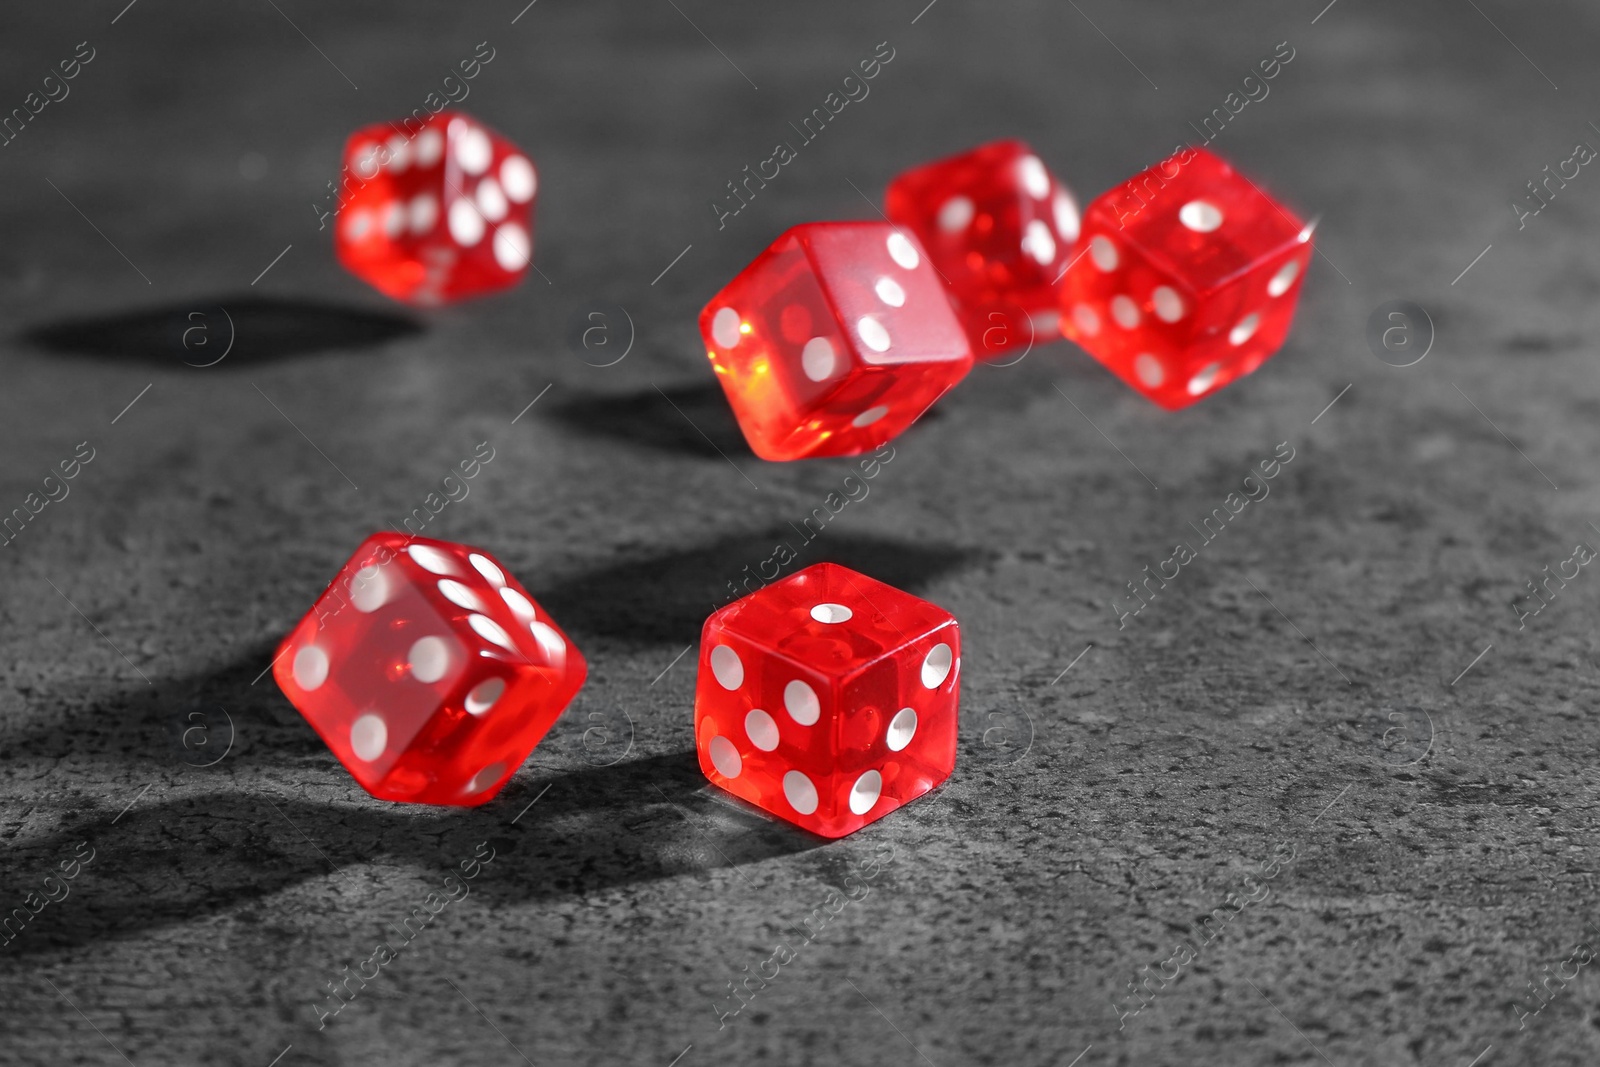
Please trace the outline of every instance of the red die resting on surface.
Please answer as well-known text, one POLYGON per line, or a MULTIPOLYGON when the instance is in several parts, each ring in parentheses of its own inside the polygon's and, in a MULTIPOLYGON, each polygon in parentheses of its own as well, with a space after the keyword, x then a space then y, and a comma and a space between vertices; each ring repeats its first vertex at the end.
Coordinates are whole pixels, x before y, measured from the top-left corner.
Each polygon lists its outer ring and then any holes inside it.
POLYGON ((749 445, 757 455, 769 461, 857 454, 877 447, 901 433, 972 367, 972 354, 937 274, 914 236, 879 222, 810 223, 791 228, 729 283, 701 312, 700 327, 710 358, 749 445))
POLYGON ((343 266, 388 296, 419 305, 433 305, 504 289, 520 281, 530 265, 537 173, 526 155, 509 141, 461 112, 442 111, 420 128, 380 124, 360 129, 346 141, 342 181, 347 193, 335 223, 335 248, 343 266))
POLYGON ((839 565, 822 562, 717 610, 706 622, 702 635, 695 707, 695 737, 701 768, 711 782, 783 819, 828 838, 843 837, 930 790, 951 774, 956 754, 960 643, 956 619, 939 607, 839 565))
POLYGON ((586 661, 550 618, 496 560, 480 550, 453 543, 379 532, 366 540, 280 646, 273 670, 279 687, 366 791, 381 799, 474 807, 491 799, 518 768, 576 693, 586 676, 586 661))
POLYGON ((1177 409, 1256 369, 1280 347, 1289 331, 1304 274, 1312 254, 1311 229, 1209 150, 1188 148, 1095 199, 1086 212, 1082 229, 1088 250, 1065 274, 1061 286, 1062 330, 1127 383, 1164 408, 1177 409))
POLYGON ((1036 153, 1023 141, 1006 139, 902 172, 888 187, 885 204, 890 220, 916 233, 945 281, 978 359, 992 358, 1035 341, 1056 341, 1060 334, 1055 283, 1076 249, 1080 228, 1078 206, 1069 189, 1049 172, 1036 153))

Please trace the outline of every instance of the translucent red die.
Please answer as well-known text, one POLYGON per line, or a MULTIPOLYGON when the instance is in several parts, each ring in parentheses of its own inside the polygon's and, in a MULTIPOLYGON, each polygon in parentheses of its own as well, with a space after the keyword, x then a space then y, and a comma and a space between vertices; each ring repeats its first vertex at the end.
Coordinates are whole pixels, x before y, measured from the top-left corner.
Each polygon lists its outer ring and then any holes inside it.
POLYGON ((537 173, 527 155, 503 137, 462 112, 442 111, 420 126, 410 118, 402 124, 368 126, 354 133, 345 145, 339 211, 334 220, 336 253, 346 268, 388 296, 419 305, 434 305, 502 290, 519 282, 531 263, 537 173))
POLYGON ((958 622, 942 608, 837 564, 816 564, 720 609, 707 620, 702 635, 695 707, 695 739, 701 768, 710 781, 771 814, 831 839, 849 834, 932 789, 952 773, 956 752, 960 653, 958 622))
POLYGON ((886 193, 886 213, 891 221, 916 233, 946 283, 977 358, 985 360, 1037 341, 1059 340, 1056 282, 1076 250, 1080 229, 1079 210, 1071 191, 1047 169, 1033 149, 1018 139, 987 144, 904 172, 893 180, 886 193))
POLYGON ((1126 382, 1165 409, 1181 408, 1254 370, 1279 349, 1288 334, 1312 249, 1311 228, 1212 152, 1188 148, 1095 199, 1083 217, 1086 251, 1063 276, 1061 288, 1062 331, 1126 382))
POLYGON ((378 799, 472 807, 490 800, 523 762, 583 684, 586 661, 555 623, 498 561, 482 550, 453 543, 379 532, 366 540, 280 645, 273 669, 278 686, 362 787, 378 799))
POLYGON ((972 367, 972 353, 938 276, 915 237, 882 222, 832 222, 800 225, 786 232, 724 288, 703 310, 699 325, 712 363, 751 449, 766 460, 857 454, 875 448, 901 433, 972 367))

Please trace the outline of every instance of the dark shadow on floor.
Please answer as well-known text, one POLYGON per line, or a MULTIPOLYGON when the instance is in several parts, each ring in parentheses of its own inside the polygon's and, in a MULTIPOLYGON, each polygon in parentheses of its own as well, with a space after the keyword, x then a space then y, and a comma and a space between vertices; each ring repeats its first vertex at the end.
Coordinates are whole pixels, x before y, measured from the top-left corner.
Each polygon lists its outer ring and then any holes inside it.
MULTIPOLYGON (((294 783, 347 775, 277 688, 268 668, 274 644, 249 645, 227 666, 110 697, 5 737, 6 758, 56 774, 74 759, 113 759, 150 776, 151 792, 104 799, 67 817, 59 830, 7 844, 8 868, 18 873, 18 901, 87 841, 96 858, 70 885, 67 897, 27 914, 0 951, 31 956, 238 910, 251 922, 251 904, 285 888, 325 879, 354 895, 397 900, 362 869, 375 860, 422 870, 431 889, 486 841, 497 857, 472 884, 472 893, 494 905, 589 894, 637 883, 676 877, 711 878, 715 871, 816 849, 824 841, 734 802, 707 784, 691 750, 593 767, 547 745, 501 796, 479 809, 455 809, 385 803, 349 790, 351 801, 334 804, 304 800, 294 783)), ((821 560, 834 560, 911 592, 981 556, 981 551, 833 532, 824 525, 811 543, 792 527, 728 537, 703 547, 644 556, 569 576, 538 593, 543 604, 577 638, 673 643, 694 640, 707 614, 732 596, 727 583, 749 566, 754 574, 782 541, 797 552, 785 574, 821 560)))
MULTIPOLYGON (((722 388, 713 380, 702 384, 659 389, 652 387, 626 394, 585 394, 553 405, 553 417, 577 432, 618 440, 657 450, 710 458, 744 459, 753 457, 722 388)), ((941 417, 936 405, 920 416, 917 425, 941 417)))
POLYGON ((224 760, 264 760, 276 765, 291 765, 326 755, 326 748, 280 692, 268 668, 275 651, 274 643, 253 644, 222 668, 187 677, 158 679, 152 687, 138 684, 85 705, 68 694, 39 693, 31 699, 65 705, 52 722, 35 717, 24 727, 6 734, 4 751, 8 759, 31 761, 109 758, 130 766, 181 773, 187 768, 202 773, 224 760))
POLYGON ((553 405, 553 417, 577 432, 628 442, 657 450, 713 458, 749 458, 752 454, 738 426, 723 390, 714 380, 696 385, 646 389, 624 394, 588 393, 553 405))
POLYGON ((181 370, 240 367, 327 350, 368 348, 422 332, 423 324, 409 316, 391 311, 298 300, 245 295, 225 296, 205 295, 164 307, 94 318, 75 318, 29 327, 21 336, 22 341, 53 353, 146 363, 181 370))
MULTIPOLYGON (((629 558, 541 586, 535 596, 578 641, 589 635, 645 643, 679 644, 695 640, 706 617, 715 609, 778 576, 779 545, 789 546, 795 559, 780 571, 783 576, 818 562, 836 562, 913 594, 943 575, 965 567, 982 557, 982 551, 954 545, 919 543, 833 531, 813 517, 809 525, 776 527, 764 532, 729 536, 702 547, 629 558)), ((819 499, 822 516, 830 514, 819 499)))
MULTIPOLYGON (((153 687, 137 683, 85 703, 77 693, 30 692, 29 702, 53 704, 58 710, 50 716, 32 716, 0 736, 0 758, 45 767, 53 761, 108 760, 145 773, 219 774, 234 766, 294 771, 303 766, 339 772, 322 741, 281 694, 269 669, 276 642, 258 642, 242 647, 229 663, 183 677, 157 678, 153 687)), ((922 544, 832 530, 813 516, 808 525, 727 536, 700 548, 637 555, 533 584, 535 597, 590 655, 607 641, 680 648, 696 639, 707 615, 759 583, 760 575, 779 576, 773 556, 781 543, 795 552, 782 576, 824 560, 840 563, 913 594, 942 576, 982 559, 983 551, 945 544, 922 544)), ((502 559, 514 573, 533 575, 538 569, 510 554, 502 559)))
MULTIPOLYGON (((240 908, 242 922, 263 921, 249 905, 283 889, 313 881, 329 881, 342 895, 385 902, 369 925, 400 924, 467 859, 493 855, 468 886, 471 896, 493 905, 589 894, 643 882, 679 876, 710 878, 714 871, 815 849, 825 840, 723 801, 701 776, 692 751, 536 776, 527 771, 492 802, 478 809, 448 809, 366 800, 338 806, 304 800, 288 789, 146 797, 111 824, 111 810, 84 814, 72 826, 8 848, 18 901, 64 861, 93 854, 62 896, 8 931, 15 938, 0 950, 12 955, 34 955, 187 922, 203 929, 205 917, 240 908), (374 859, 418 869, 423 885, 402 891, 379 884, 362 867, 374 859)), ((427 941, 430 921, 450 920, 448 904, 435 919, 424 909, 416 918, 413 940, 427 941)))

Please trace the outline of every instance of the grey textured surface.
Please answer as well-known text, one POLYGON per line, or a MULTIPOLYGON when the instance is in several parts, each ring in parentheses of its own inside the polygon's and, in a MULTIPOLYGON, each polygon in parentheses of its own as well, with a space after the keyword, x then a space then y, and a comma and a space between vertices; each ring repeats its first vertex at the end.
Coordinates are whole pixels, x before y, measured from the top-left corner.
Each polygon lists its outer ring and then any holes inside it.
POLYGON ((0 104, 10 109, 84 38, 96 57, 1 153, 0 506, 9 511, 85 440, 95 458, 0 556, 0 834, 8 910, 86 842, 95 858, 0 954, 0 1064, 803 1064, 1578 1064, 1600 1060, 1600 991, 1572 954, 1600 917, 1595 887, 1596 581, 1586 570, 1519 631, 1523 585, 1597 537, 1596 209, 1600 178, 1585 169, 1519 231, 1507 201, 1595 133, 1594 5, 1427 2, 1166 3, 610 4, 547 0, 432 12, 419 5, 120 4, 0 16, 0 104), (764 465, 743 449, 704 363, 693 320, 701 302, 780 230, 803 219, 874 216, 867 202, 900 167, 998 135, 1023 135, 1085 199, 1163 154, 1285 39, 1297 56, 1214 146, 1323 225, 1295 334, 1264 370, 1188 412, 1162 414, 1064 343, 972 373, 800 560, 837 559, 918 592, 959 616, 966 646, 962 760, 946 787, 856 836, 824 846, 724 802, 704 788, 690 755, 693 653, 674 663, 725 586, 841 481, 848 464, 764 465), (497 457, 429 532, 490 547, 539 595, 591 658, 590 684, 500 799, 471 813, 382 805, 361 793, 264 677, 270 649, 364 534, 406 513, 482 440, 497 457), (509 296, 420 316, 390 306, 337 267, 313 212, 349 128, 410 111, 483 39, 497 51, 463 105, 529 149, 543 169, 535 277, 509 296), (814 144, 721 232, 706 204, 885 40, 896 57, 814 144), (1125 630, 1108 605, 1284 441, 1295 451, 1281 475, 1125 630), (496 858, 323 1030, 314 1005, 482 841, 496 858), (1362 338, 1372 308, 1405 296, 1430 309, 1439 337, 1423 363, 1400 370, 1374 360, 1362 338), (567 319, 600 299, 625 305, 638 330, 626 360, 592 368, 566 350, 567 319), (870 888, 797 948, 793 930, 876 856, 870 888), (218 304, 236 314, 237 348, 213 368, 175 339, 195 323, 225 340, 218 304), (760 969, 782 941, 795 955, 727 1025, 728 984, 760 969), (1191 960, 1174 949, 1213 908, 1233 915, 1191 960), (1551 1002, 1517 1024, 1549 966, 1551 1002), (1160 973, 1135 1016, 1128 983, 1160 973))

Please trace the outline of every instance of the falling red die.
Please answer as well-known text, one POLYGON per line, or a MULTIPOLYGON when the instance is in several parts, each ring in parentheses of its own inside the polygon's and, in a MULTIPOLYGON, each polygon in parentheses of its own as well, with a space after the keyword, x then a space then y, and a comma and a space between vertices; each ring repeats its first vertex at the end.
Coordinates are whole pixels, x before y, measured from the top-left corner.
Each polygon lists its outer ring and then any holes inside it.
POLYGON ((367 793, 382 799, 449 805, 479 805, 492 798, 519 767, 584 683, 586 661, 556 624, 497 560, 480 550, 453 543, 380 532, 367 539, 279 647, 273 670, 279 687, 367 793))
POLYGON ((699 322, 711 361, 749 445, 758 456, 771 460, 850 455, 873 449, 903 432, 972 367, 972 352, 935 271, 915 237, 883 222, 831 222, 799 225, 785 233, 726 286, 703 310, 699 322))
POLYGON ((888 187, 885 211, 891 221, 916 233, 946 284, 978 359, 985 359, 1061 337, 1055 284, 1076 250, 1081 221, 1075 197, 1025 142, 1006 139, 900 173, 888 187))
POLYGON ((695 706, 695 743, 703 773, 714 783, 771 814, 832 839, 855 831, 932 789, 951 774, 956 756, 960 647, 957 621, 941 608, 837 564, 816 564, 720 609, 707 620, 702 634, 695 706))
POLYGON ((417 305, 434 305, 502 290, 517 283, 530 268, 537 173, 527 155, 506 139, 461 112, 443 111, 419 127, 412 119, 397 125, 373 125, 351 135, 344 152, 339 213, 334 218, 336 252, 346 268, 385 294, 417 305))
POLYGON ((1220 158, 1206 150, 1188 148, 1095 199, 1083 217, 1084 254, 1066 271, 1061 287, 1062 331, 1131 386, 1166 409, 1182 408, 1253 371, 1281 347, 1290 329, 1301 286, 1312 252, 1312 229, 1220 158))

